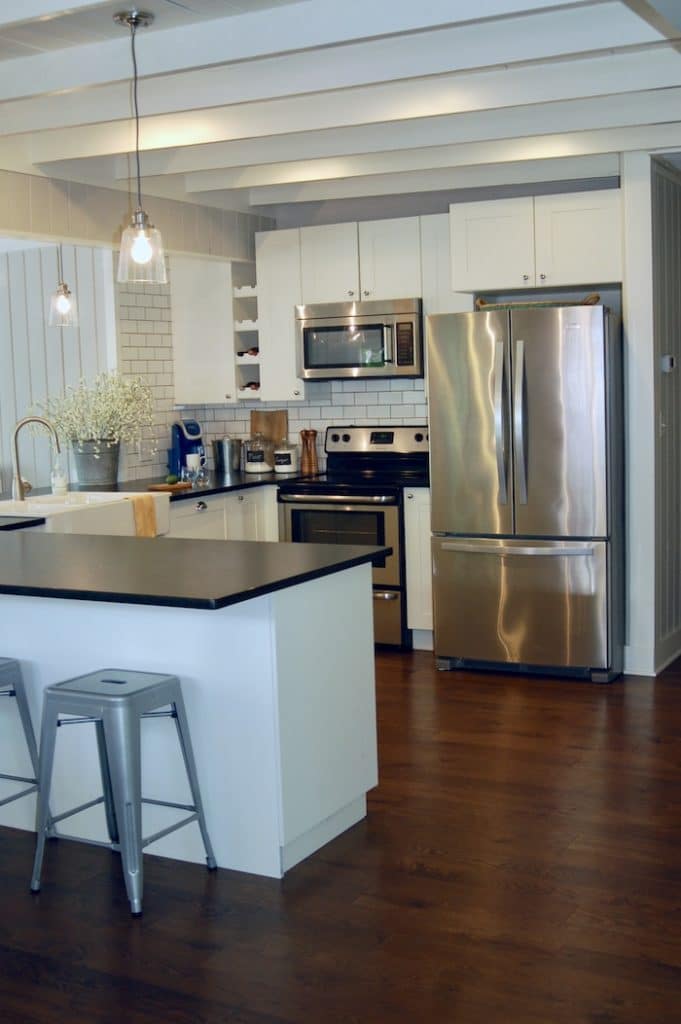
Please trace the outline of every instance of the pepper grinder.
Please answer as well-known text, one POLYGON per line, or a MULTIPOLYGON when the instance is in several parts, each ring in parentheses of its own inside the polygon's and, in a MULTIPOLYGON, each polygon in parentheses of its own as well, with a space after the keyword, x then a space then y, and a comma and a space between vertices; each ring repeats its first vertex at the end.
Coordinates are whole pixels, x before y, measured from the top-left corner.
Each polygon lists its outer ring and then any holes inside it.
POLYGON ((313 475, 317 474, 319 469, 316 446, 316 441, 317 431, 313 429, 304 429, 300 431, 302 443, 301 458, 301 475, 313 475))

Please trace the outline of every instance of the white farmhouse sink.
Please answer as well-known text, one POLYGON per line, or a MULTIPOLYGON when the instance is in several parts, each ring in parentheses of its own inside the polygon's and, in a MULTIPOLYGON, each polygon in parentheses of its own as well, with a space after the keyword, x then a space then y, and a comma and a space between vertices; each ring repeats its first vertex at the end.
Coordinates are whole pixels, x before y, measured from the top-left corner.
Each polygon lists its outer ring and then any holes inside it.
MULTIPOLYGON (((37 528, 48 532, 114 535, 135 535, 134 511, 131 499, 137 495, 132 492, 99 492, 70 492, 65 495, 44 495, 17 500, 0 501, 0 516, 35 516, 47 519, 45 525, 37 528)), ((160 535, 169 531, 169 494, 161 492, 153 494, 156 510, 157 529, 160 535)))

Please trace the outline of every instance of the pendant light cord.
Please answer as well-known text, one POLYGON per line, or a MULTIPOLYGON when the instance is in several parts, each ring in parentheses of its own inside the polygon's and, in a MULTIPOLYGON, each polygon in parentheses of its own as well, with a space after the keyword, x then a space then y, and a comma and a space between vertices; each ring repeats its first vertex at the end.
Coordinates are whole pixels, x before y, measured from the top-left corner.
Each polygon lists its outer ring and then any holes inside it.
POLYGON ((137 24, 135 17, 131 17, 130 21, 131 37, 131 49, 133 68, 133 98, 135 122, 135 142, 138 208, 142 207, 141 190, 141 174, 139 140, 140 131, 139 118, 138 93, 138 73, 135 43, 137 24))
POLYGON ((62 250, 62 245, 63 244, 59 243, 57 251, 58 263, 58 276, 59 284, 62 284, 64 280, 63 273, 62 250))

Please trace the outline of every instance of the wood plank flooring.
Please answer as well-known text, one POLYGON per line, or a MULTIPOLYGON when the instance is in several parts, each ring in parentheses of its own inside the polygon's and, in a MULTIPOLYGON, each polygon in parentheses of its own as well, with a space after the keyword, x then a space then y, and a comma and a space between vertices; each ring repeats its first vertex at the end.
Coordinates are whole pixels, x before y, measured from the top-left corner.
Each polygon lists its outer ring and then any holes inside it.
POLYGON ((117 858, 106 851, 64 842, 49 845, 42 894, 28 894, 34 837, 26 833, 0 828, 0 1021, 4 1024, 43 1024, 66 1020, 86 1024, 384 1024, 673 1024, 681 1020, 681 662, 655 680, 631 678, 606 686, 552 680, 437 672, 429 653, 378 655, 380 786, 371 794, 368 818, 292 871, 281 882, 145 857, 145 914, 138 920, 129 916, 117 858))

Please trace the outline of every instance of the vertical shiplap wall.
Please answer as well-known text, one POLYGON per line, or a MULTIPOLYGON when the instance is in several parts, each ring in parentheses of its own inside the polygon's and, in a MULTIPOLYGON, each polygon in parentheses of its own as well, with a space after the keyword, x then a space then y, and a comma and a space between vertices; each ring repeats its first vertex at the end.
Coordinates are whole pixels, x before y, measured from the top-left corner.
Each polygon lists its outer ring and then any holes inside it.
POLYGON ((681 528, 679 519, 681 507, 681 174, 654 160, 652 166, 654 328, 655 356, 658 369, 658 413, 656 458, 656 664, 661 667, 681 652, 681 528), (667 354, 675 359, 675 369, 669 373, 661 372, 661 360, 667 354))
MULTIPOLYGON (((59 329, 47 326, 50 296, 58 282, 57 250, 54 245, 0 254, 0 469, 2 490, 9 491, 11 484, 11 441, 14 424, 22 417, 38 410, 37 405, 49 397, 61 395, 67 386, 77 384, 81 377, 89 378, 116 365, 116 349, 112 257, 110 249, 63 245, 64 277, 77 298, 79 317, 78 328, 59 329)), ((52 449, 48 438, 42 431, 34 435, 26 427, 20 436, 21 474, 35 486, 49 485, 52 449)))

